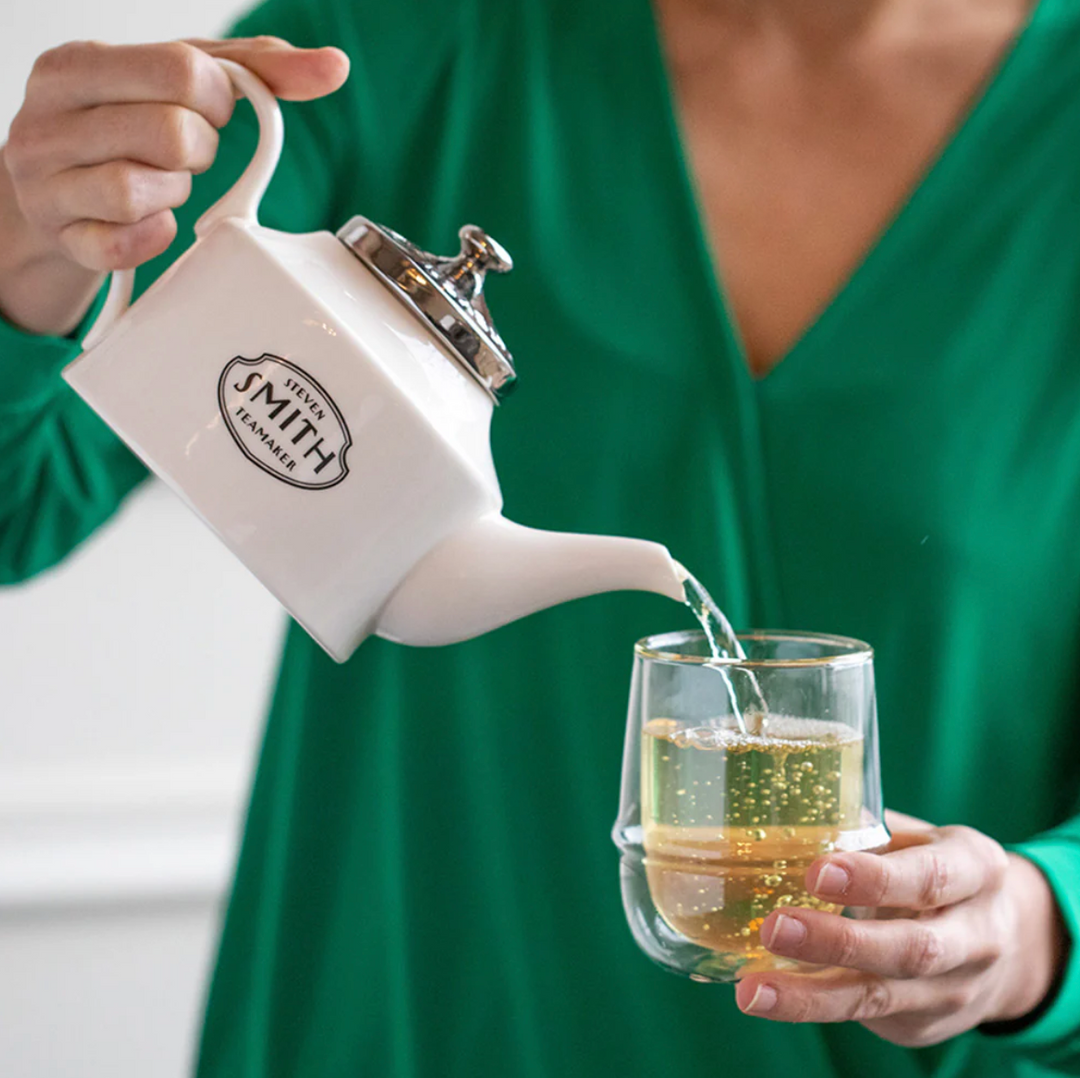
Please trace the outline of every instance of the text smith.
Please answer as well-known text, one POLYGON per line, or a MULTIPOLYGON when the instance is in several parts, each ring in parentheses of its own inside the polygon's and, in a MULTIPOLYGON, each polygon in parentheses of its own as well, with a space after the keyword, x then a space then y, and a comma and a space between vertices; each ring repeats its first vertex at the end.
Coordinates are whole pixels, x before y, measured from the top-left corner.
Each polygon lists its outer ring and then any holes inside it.
MULTIPOLYGON (((275 385, 258 372, 250 372, 244 382, 234 384, 234 389, 246 394, 257 381, 264 382, 251 396, 250 402, 263 398, 270 419, 277 420, 283 411, 293 405, 293 410, 276 424, 277 430, 286 431, 299 419, 299 425, 288 433, 289 445, 298 446, 311 435, 315 439, 309 442, 301 455, 304 459, 315 454, 319 461, 312 470, 317 475, 337 456, 336 451, 325 452, 321 449, 324 439, 319 435, 316 423, 304 415, 305 410, 318 421, 326 420, 326 412, 300 383, 292 378, 285 378, 284 387, 294 395, 274 398, 275 385)), ((289 472, 294 471, 297 462, 286 450, 285 439, 278 440, 272 432, 265 429, 258 418, 252 415, 244 405, 239 405, 235 413, 241 423, 250 429, 289 472)))

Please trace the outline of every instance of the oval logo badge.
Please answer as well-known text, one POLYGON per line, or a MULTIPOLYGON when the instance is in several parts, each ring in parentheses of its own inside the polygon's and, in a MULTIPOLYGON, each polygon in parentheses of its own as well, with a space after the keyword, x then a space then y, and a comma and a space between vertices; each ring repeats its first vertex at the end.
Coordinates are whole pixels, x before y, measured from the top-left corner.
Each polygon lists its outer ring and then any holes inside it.
POLYGON ((256 358, 234 357, 223 369, 218 385, 218 400, 222 416, 238 447, 250 461, 276 478, 294 486, 309 489, 325 489, 340 483, 348 473, 346 454, 352 443, 345 420, 330 396, 316 380, 291 361, 266 353, 256 358))

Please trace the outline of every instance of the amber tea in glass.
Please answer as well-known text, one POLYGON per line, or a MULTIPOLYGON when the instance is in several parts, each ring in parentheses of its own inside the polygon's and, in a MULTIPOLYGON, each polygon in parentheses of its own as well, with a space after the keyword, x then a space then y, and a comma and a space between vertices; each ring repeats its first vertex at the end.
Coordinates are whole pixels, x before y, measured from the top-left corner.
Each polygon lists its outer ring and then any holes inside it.
POLYGON ((760 939, 760 926, 772 910, 794 905, 839 912, 806 892, 805 872, 814 859, 830 851, 876 849, 888 840, 883 826, 877 752, 872 651, 856 640, 805 633, 756 632, 739 637, 746 657, 718 658, 701 632, 683 632, 645 639, 636 646, 620 810, 613 837, 620 848, 624 904, 633 934, 645 953, 670 970, 702 980, 726 981, 750 971, 792 964, 767 952, 760 939))

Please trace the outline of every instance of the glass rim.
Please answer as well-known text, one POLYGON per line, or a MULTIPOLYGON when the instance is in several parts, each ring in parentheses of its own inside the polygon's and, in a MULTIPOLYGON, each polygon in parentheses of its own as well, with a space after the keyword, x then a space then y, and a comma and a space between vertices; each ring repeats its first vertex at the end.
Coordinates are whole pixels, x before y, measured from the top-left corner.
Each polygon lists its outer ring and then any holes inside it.
POLYGON ((837 654, 803 658, 757 659, 740 659, 736 657, 717 658, 707 655, 693 655, 670 649, 677 644, 685 644, 691 640, 704 641, 705 635, 702 629, 690 629, 650 635, 637 641, 634 646, 635 655, 648 660, 674 664, 703 665, 759 669, 826 667, 838 668, 859 665, 873 660, 873 647, 859 639, 832 634, 783 630, 753 629, 735 634, 740 641, 777 641, 808 642, 834 645, 841 649, 837 654))

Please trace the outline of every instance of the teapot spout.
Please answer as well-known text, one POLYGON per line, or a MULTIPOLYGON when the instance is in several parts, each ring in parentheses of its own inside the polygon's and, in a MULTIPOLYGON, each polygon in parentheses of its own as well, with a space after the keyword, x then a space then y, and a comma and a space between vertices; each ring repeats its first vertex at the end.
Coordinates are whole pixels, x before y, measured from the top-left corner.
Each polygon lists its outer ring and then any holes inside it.
POLYGON ((394 592, 377 618, 376 634, 397 643, 422 646, 442 645, 466 640, 543 609, 573 599, 615 590, 645 590, 682 602, 685 571, 659 543, 624 538, 543 531, 520 526, 492 513, 447 538, 428 553, 394 592))

